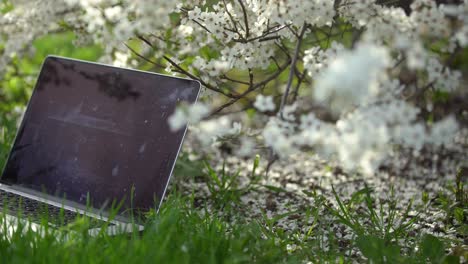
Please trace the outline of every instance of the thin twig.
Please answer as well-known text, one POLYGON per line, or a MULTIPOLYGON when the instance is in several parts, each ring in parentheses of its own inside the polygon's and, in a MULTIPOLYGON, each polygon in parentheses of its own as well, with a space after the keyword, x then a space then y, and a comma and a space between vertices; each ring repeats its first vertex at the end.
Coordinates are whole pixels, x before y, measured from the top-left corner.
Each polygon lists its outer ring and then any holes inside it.
MULTIPOLYGON (((198 81, 204 86, 208 89, 217 92, 226 96, 230 98, 234 98, 238 95, 232 93, 226 92, 222 90, 212 86, 207 83, 200 78, 197 77, 186 70, 184 69, 179 65, 167 56, 165 55, 162 57, 166 60, 181 73, 193 79, 198 81)), ((148 40, 144 37, 140 35, 136 36, 145 43, 154 49, 154 45, 148 40)))
POLYGON ((271 56, 270 59, 272 59, 278 69, 280 68, 280 66, 278 62, 274 56, 271 56))
POLYGON ((299 36, 295 30, 293 29, 291 24, 287 24, 289 25, 286 25, 288 29, 289 29, 292 34, 296 36, 296 38, 299 38, 299 36))
MULTIPOLYGON (((254 103, 255 102, 246 98, 243 98, 248 101, 247 102, 245 106, 235 110, 230 111, 226 111, 221 114, 224 115, 228 115, 238 113, 242 113, 250 109, 253 109, 254 107, 253 105, 254 103)), ((207 117, 206 116, 205 120, 208 120, 216 118, 219 115, 211 115, 207 117)))
POLYGON ((405 101, 411 100, 415 98, 419 98, 421 96, 427 91, 432 88, 435 83, 435 81, 432 81, 423 87, 419 89, 414 93, 404 98, 405 101))
POLYGON ((212 32, 205 26, 201 24, 201 23, 194 19, 191 20, 193 21, 208 32, 208 33, 212 34, 212 32))
POLYGON ((243 0, 238 0, 238 1, 241 6, 243 13, 244 17, 244 21, 245 25, 246 34, 245 38, 248 39, 250 34, 249 32, 249 28, 247 14, 245 6, 243 2, 243 0))
POLYGON ((405 61, 406 57, 404 56, 399 60, 398 60, 392 68, 392 69, 396 69, 401 63, 405 61))
POLYGON ((300 35, 299 35, 296 47, 294 56, 292 59, 291 64, 290 71, 287 84, 285 93, 283 95, 280 106, 279 111, 279 113, 283 113, 282 112, 287 100, 294 76, 295 68, 298 58, 302 41, 305 32, 307 28, 307 24, 304 23, 300 35))
POLYGON ((145 61, 150 63, 154 65, 163 69, 165 68, 164 66, 147 58, 136 51, 127 44, 125 43, 123 44, 133 53, 137 56, 145 61))
POLYGON ((265 172, 266 176, 268 176, 268 174, 270 171, 271 167, 279 158, 276 154, 272 148, 269 148, 269 152, 268 155, 269 155, 268 159, 268 163, 266 167, 265 172))
POLYGON ((152 43, 148 40, 142 36, 141 35, 137 35, 137 37, 145 43, 152 48, 154 48, 152 43))
POLYGON ((298 94, 298 91, 303 81, 304 80, 307 73, 307 70, 304 70, 302 74, 299 76, 298 77, 298 81, 295 88, 293 93, 292 94, 293 98, 292 96, 292 101, 295 102, 297 98, 298 94))
POLYGON ((242 84, 246 85, 250 85, 250 83, 248 82, 243 81, 231 78, 232 77, 228 77, 226 74, 222 74, 224 75, 220 76, 221 79, 223 79, 233 82, 242 84))
POLYGON ((193 79, 198 81, 204 86, 208 89, 219 93, 224 95, 227 97, 231 98, 235 98, 238 96, 237 95, 230 93, 226 92, 222 90, 212 86, 207 83, 200 78, 197 78, 196 76, 189 72, 184 69, 170 58, 168 56, 164 55, 163 58, 169 62, 169 63, 183 74, 193 79))
POLYGON ((280 49, 288 58, 288 60, 291 60, 291 55, 290 57, 289 51, 280 40, 280 43, 275 42, 275 46, 276 44, 280 49))
POLYGON ((210 116, 215 115, 219 113, 224 109, 232 105, 250 93, 254 91, 259 88, 263 87, 271 81, 275 79, 289 66, 290 62, 289 60, 284 64, 273 74, 267 78, 260 82, 256 84, 254 84, 248 89, 242 93, 238 95, 233 98, 228 102, 220 106, 210 113, 210 116))
POLYGON ((237 23, 234 19, 231 13, 228 11, 226 2, 227 1, 223 0, 224 6, 224 8, 226 12, 228 15, 229 16, 234 28, 238 33, 239 31, 237 27, 237 23))
POLYGON ((270 36, 268 37, 263 38, 257 40, 260 42, 263 42, 272 40, 276 40, 282 38, 279 36, 270 36))

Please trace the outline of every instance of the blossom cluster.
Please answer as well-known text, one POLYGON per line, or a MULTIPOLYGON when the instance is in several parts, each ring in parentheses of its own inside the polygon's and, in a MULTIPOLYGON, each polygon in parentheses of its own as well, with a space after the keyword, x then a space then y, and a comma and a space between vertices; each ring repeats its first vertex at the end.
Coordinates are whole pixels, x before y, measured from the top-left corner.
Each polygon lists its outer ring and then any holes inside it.
POLYGON ((443 112, 432 112, 438 94, 455 95, 465 93, 462 83, 467 74, 459 67, 461 55, 467 53, 468 35, 468 0, 458 4, 442 5, 430 0, 416 0, 407 8, 374 0, 249 0, 208 2, 201 0, 169 1, 165 0, 66 0, 58 4, 53 0, 34 1, 33 6, 20 2, 0 19, 0 35, 5 43, 0 61, 0 72, 8 63, 8 59, 21 53, 30 41, 40 35, 55 31, 64 23, 76 33, 78 45, 93 42, 102 44, 106 49, 102 60, 124 67, 131 61, 136 68, 139 63, 153 62, 156 70, 164 69, 167 73, 188 76, 201 82, 205 88, 200 100, 205 104, 182 105, 168 121, 174 131, 189 123, 203 145, 219 146, 221 141, 236 145, 236 155, 247 156, 262 150, 271 150, 276 157, 285 158, 298 151, 314 151, 330 159, 337 160, 343 168, 371 174, 377 170, 385 158, 400 149, 411 149, 414 155, 419 155, 424 149, 457 148, 452 139, 464 125, 459 123, 460 113, 447 109, 443 112), (125 46, 129 40, 138 41, 139 48, 130 48, 125 46))
POLYGON ((69 7, 66 3, 62 2, 48 1, 18 1, 19 5, 14 9, 4 14, 0 13, 0 79, 3 72, 6 70, 7 66, 14 57, 25 53, 27 54, 33 51, 31 44, 33 40, 41 36, 58 30, 58 23, 63 19, 68 19, 73 11, 69 7))
POLYGON ((356 106, 365 104, 382 93, 379 80, 385 77, 385 69, 389 67, 391 62, 389 52, 386 48, 370 44, 361 43, 354 51, 344 51, 338 56, 332 60, 323 72, 316 76, 316 85, 314 91, 314 99, 321 101, 327 101, 333 111, 338 113, 349 110, 356 106))

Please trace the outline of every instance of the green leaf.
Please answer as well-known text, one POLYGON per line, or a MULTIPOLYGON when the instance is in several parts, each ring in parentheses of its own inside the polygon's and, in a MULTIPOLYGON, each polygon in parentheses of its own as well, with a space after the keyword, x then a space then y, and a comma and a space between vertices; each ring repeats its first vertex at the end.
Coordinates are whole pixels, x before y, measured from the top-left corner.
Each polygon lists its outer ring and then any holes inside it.
POLYGON ((443 242, 441 241, 436 237, 432 235, 431 235, 426 234, 423 238, 421 242, 421 247, 420 245, 422 255, 425 259, 429 259, 431 263, 443 263, 443 261, 445 257, 445 248, 443 242))
POLYGON ((451 264, 456 264, 460 263, 460 257, 451 255, 450 256, 446 256, 444 260, 444 263, 451 264))
POLYGON ((280 187, 278 187, 270 185, 261 185, 264 187, 270 190, 278 193, 283 192, 287 193, 288 191, 280 187))
POLYGON ((373 263, 403 263, 405 262, 404 258, 400 256, 400 248, 398 245, 385 243, 384 239, 374 236, 359 236, 356 240, 356 244, 361 251, 363 255, 369 259, 373 263))
POLYGON ((464 216, 464 210, 462 208, 456 207, 454 210, 454 216, 456 220, 460 223, 463 223, 465 217, 464 216))

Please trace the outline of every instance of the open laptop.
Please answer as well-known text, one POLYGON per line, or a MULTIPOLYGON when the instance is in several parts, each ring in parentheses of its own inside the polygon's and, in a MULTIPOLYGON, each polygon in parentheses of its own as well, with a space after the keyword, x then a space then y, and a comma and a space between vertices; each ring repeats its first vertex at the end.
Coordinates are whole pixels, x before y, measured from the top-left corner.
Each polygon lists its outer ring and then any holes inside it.
MULTIPOLYGON (((137 220, 142 213, 153 209, 157 212, 163 198, 187 128, 174 132, 170 130, 167 120, 180 102, 193 103, 197 100, 201 85, 197 81, 54 56, 49 56, 44 61, 34 90, 0 179, 0 195, 1 209, 8 214, 8 219, 16 220, 15 215, 20 212, 34 220, 45 208, 52 225, 66 224, 74 220, 78 214, 84 214, 107 224, 110 232, 134 229, 130 224, 136 221, 138 230, 144 228, 137 220), (61 223, 53 221, 61 217, 61 223), (111 212, 118 214, 111 218, 111 212)), ((97 233, 102 225, 95 225, 89 233, 97 233)))

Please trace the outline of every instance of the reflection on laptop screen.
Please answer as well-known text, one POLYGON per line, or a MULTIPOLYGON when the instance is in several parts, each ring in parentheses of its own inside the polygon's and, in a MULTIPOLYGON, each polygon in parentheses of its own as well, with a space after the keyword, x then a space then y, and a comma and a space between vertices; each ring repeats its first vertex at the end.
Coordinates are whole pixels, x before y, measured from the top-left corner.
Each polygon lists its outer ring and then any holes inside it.
POLYGON ((132 202, 134 208, 148 209, 156 207, 155 200, 162 200, 185 130, 171 132, 166 120, 174 111, 179 101, 195 102, 200 88, 199 83, 189 80, 65 59, 53 57, 49 57, 44 64, 1 180, 63 197, 85 205, 88 192, 94 207, 99 208, 107 201, 120 200, 126 197, 125 206, 129 207, 132 185, 134 190, 132 202))

